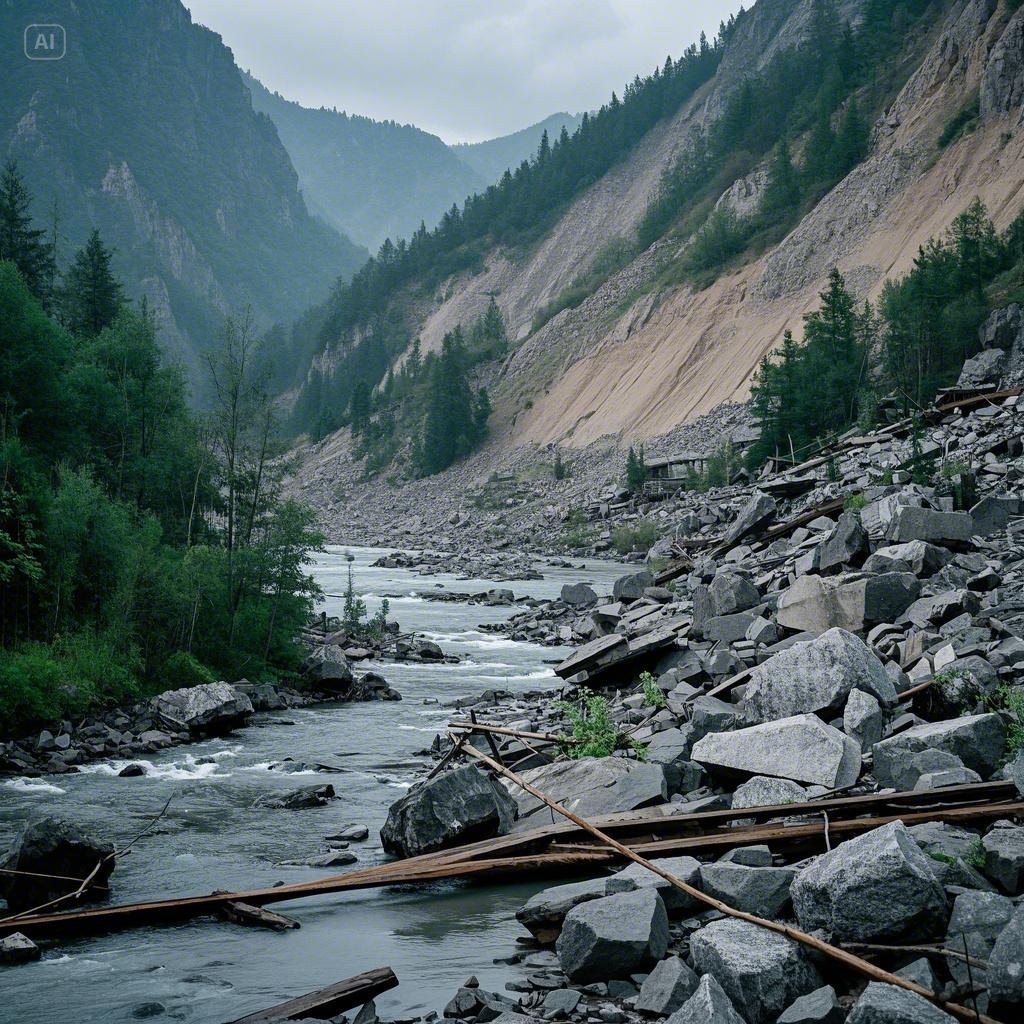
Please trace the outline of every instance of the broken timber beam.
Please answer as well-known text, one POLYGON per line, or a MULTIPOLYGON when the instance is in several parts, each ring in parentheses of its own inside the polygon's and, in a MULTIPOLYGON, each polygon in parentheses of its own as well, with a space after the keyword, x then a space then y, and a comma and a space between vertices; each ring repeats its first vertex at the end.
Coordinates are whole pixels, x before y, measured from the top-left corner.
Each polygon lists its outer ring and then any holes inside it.
POLYGON ((398 985, 398 978, 390 967, 380 967, 315 991, 296 997, 274 1006, 237 1019, 229 1024, 269 1024, 306 1018, 327 1019, 347 1010, 361 1005, 398 985))

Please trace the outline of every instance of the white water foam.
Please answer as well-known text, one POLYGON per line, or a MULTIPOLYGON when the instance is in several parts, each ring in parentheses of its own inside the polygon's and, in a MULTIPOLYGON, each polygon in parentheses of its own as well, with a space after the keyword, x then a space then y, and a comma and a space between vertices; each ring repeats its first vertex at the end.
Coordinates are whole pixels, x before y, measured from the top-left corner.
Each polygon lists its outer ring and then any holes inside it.
POLYGON ((236 751, 222 751, 214 754, 201 756, 203 763, 197 763, 197 758, 189 753, 183 760, 162 764, 142 759, 110 761, 81 766, 80 771, 86 773, 116 776, 129 764, 140 764, 144 769, 145 777, 161 780, 182 781, 191 781, 215 778, 222 779, 230 777, 231 772, 219 772, 219 759, 236 756, 236 751))
POLYGON ((43 780, 24 777, 4 781, 4 787, 20 792, 37 795, 65 795, 66 790, 43 780))

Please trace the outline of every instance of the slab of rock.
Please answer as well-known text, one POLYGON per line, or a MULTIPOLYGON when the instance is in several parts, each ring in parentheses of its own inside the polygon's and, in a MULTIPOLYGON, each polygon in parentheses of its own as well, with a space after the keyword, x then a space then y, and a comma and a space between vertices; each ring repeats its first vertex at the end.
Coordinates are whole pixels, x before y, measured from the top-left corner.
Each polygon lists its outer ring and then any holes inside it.
POLYGON ((224 681, 167 691, 152 698, 151 705, 156 716, 166 725, 173 729, 195 733, 222 733, 241 725, 253 712, 253 707, 248 697, 224 681))
POLYGON ((781 595, 777 615, 778 624, 791 629, 820 634, 835 626, 856 633, 872 625, 893 621, 916 600, 920 588, 919 581, 910 573, 888 572, 878 575, 866 575, 827 577, 803 574, 781 595))
POLYGON ((597 603, 598 597, 592 587, 584 583, 566 584, 561 587, 560 598, 563 603, 576 607, 586 606, 597 603))
POLYGON ((615 601, 634 601, 643 598, 645 589, 654 585, 654 577, 648 572, 643 571, 619 577, 613 584, 613 597, 615 601))
MULTIPOLYGON (((1014 905, 1009 898, 994 893, 969 891, 959 893, 954 900, 952 912, 948 926, 945 944, 947 948, 964 951, 984 962, 988 960, 994 945, 1013 915, 1014 905)), ((947 957, 947 967, 951 975, 960 986, 974 985, 979 988, 987 987, 984 971, 976 964, 968 971, 968 966, 961 958, 947 957)))
POLYGON ((341 695, 347 694, 354 679, 348 660, 341 646, 333 644, 324 644, 315 648, 302 664, 301 670, 304 676, 311 684, 320 689, 341 695))
POLYGON ((760 596, 756 586, 745 577, 735 573, 724 572, 717 575, 708 587, 708 594, 713 615, 722 616, 747 611, 760 603, 760 596))
POLYGON ((315 785, 300 788, 284 794, 276 793, 263 794, 257 797, 252 804, 252 808, 271 809, 306 809, 326 806, 329 801, 335 798, 336 794, 332 785, 315 785))
POLYGON ((753 775, 767 775, 839 789, 856 781, 860 771, 860 750, 854 741, 812 714, 803 714, 731 732, 708 735, 695 744, 691 756, 693 760, 712 770, 753 775))
POLYGON ((682 1007, 669 1017, 666 1024, 746 1024, 720 985, 711 974, 705 974, 700 980, 695 991, 682 1007))
POLYGON ((766 722, 810 712, 828 714, 841 712, 852 690, 862 690, 887 705, 895 703, 897 696, 895 688, 879 659, 861 639, 844 629, 831 628, 810 642, 797 643, 753 669, 743 697, 743 707, 752 720, 766 722))
MULTIPOLYGON (((637 809, 665 802, 669 798, 664 767, 660 764, 646 763, 620 758, 584 758, 553 763, 521 772, 523 778, 577 814, 589 817, 637 809)), ((519 819, 515 827, 517 831, 531 828, 550 813, 545 804, 509 783, 518 808, 519 819)))
MULTIPOLYGON (((55 817, 48 817, 26 824, 15 838, 0 863, 4 869, 32 873, 28 875, 0 875, 0 893, 6 898, 9 910, 15 913, 30 909, 77 890, 81 882, 65 882, 52 878, 32 877, 42 875, 57 876, 85 880, 100 862, 101 866, 94 879, 97 886, 105 886, 115 866, 113 845, 89 835, 71 821, 55 817)), ((95 899, 106 892, 90 887, 81 899, 95 899)))
POLYGON ((758 867, 726 862, 703 864, 700 869, 700 887, 702 891, 737 909, 772 919, 778 918, 790 900, 790 887, 796 874, 796 869, 785 867, 758 867))
MULTIPOLYGON (((645 888, 650 888, 659 893, 667 911, 671 914, 692 910, 697 904, 693 898, 650 870, 638 864, 632 863, 606 880, 609 893, 645 888)), ((658 867, 670 873, 689 885, 698 886, 700 864, 695 858, 687 856, 654 859, 658 867)))
POLYGON ((942 545, 949 544, 964 544, 969 542, 974 532, 973 520, 968 512, 945 512, 909 505, 902 505, 895 508, 886 532, 887 539, 892 543, 902 543, 919 540, 942 545))
POLYGON ((857 742, 862 752, 871 749, 882 737, 884 722, 884 717, 881 706, 875 697, 855 688, 849 695, 843 714, 843 731, 857 742))
POLYGON ((984 874, 995 882, 1004 892, 1014 896, 1020 895, 1024 889, 1024 827, 1017 826, 1009 821, 1004 820, 996 822, 982 840, 985 855, 984 874))
POLYGON ((1006 353, 999 349, 986 349, 964 363, 956 387, 970 389, 977 388, 989 383, 997 383, 1000 378, 1006 362, 1006 353))
POLYGON ((619 893, 581 904, 566 915, 556 949, 563 971, 573 982, 587 982, 627 977, 641 968, 664 957, 668 947, 668 920, 664 904, 654 888, 645 888, 636 891, 619 893))
POLYGON ((818 857, 796 875, 790 891, 797 918, 804 930, 822 929, 838 940, 861 941, 909 936, 917 940, 940 937, 945 934, 948 912, 944 891, 931 867, 931 863, 902 823, 896 821, 854 838, 818 857))
POLYGON ((40 958, 41 954, 39 947, 21 932, 14 932, 0 940, 0 964, 9 965, 23 964, 40 958))
POLYGON ((732 809, 790 804, 807 802, 809 794, 802 786, 790 780, 763 776, 755 776, 737 787, 733 795, 732 809))
POLYGON ((799 997, 779 1016, 777 1024, 843 1024, 845 1016, 832 985, 826 985, 804 996, 799 997))
POLYGON ((918 577, 930 577, 940 570, 952 560, 953 554, 949 549, 918 540, 901 544, 882 547, 875 552, 876 556, 906 563, 910 570, 918 577))
POLYGON ((691 936, 691 955, 697 973, 714 975, 734 1005, 751 1024, 770 1024, 796 998, 822 986, 822 980, 804 948, 784 936, 738 919, 726 918, 712 922, 691 936))
MULTIPOLYGON (((988 960, 987 980, 993 1010, 1016 1007, 1013 1012, 1019 1012, 1019 1007, 1024 1001, 1024 906, 1018 906, 1013 915, 996 940, 988 960)), ((1000 1019, 1013 1019, 1000 1012, 1000 1019)))
POLYGON ((741 511, 727 532, 725 539, 727 544, 734 545, 748 536, 762 532, 774 522, 777 512, 777 504, 774 497, 756 490, 751 498, 741 511))
POLYGON ((992 775, 1001 760, 1005 744, 1005 727, 999 715, 990 713, 963 717, 935 723, 923 723, 876 743, 872 749, 874 775, 881 786, 903 788, 896 784, 903 780, 902 774, 905 760, 912 754, 928 749, 943 751, 955 755, 962 763, 985 779, 992 775))
POLYGON ((861 524, 859 515, 855 513, 845 513, 840 516, 836 525, 821 543, 819 553, 819 572, 825 574, 862 563, 870 552, 869 536, 861 524))
POLYGON ((698 977, 679 956, 669 956, 657 964, 642 984, 634 1008, 643 1013, 664 1016, 674 1013, 693 995, 699 983, 698 977))
POLYGON ((381 841, 386 852, 395 856, 409 857, 510 833, 517 811, 516 804, 504 787, 472 765, 443 773, 415 787, 390 807, 385 824, 381 830, 381 841))
POLYGON ((955 1024, 956 1019, 940 1009, 924 997, 905 989, 877 982, 870 982, 855 1005, 847 1020, 847 1024, 955 1024))
MULTIPOLYGON (((602 877, 584 881, 567 883, 545 889, 533 895, 516 913, 517 920, 525 926, 542 945, 553 945, 560 933, 566 914, 577 905, 608 895, 608 878, 602 877)), ((622 885, 619 891, 629 891, 629 886, 622 885)))

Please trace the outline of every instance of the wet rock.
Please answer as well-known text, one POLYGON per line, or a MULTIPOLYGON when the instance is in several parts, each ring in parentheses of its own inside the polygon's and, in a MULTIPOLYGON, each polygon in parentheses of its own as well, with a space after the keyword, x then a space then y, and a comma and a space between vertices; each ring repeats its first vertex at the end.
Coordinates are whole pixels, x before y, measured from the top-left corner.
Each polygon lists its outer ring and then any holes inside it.
POLYGON ((145 776, 146 772, 145 768, 142 764, 136 763, 130 763, 124 767, 117 773, 119 777, 125 778, 145 776))
MULTIPOLYGON (((568 883, 548 888, 533 895, 516 913, 517 920, 526 927, 541 944, 552 945, 560 934, 565 915, 577 905, 608 895, 608 878, 602 877, 584 881, 568 883)), ((626 891, 627 887, 623 886, 621 891, 626 891)))
POLYGON ((841 712, 852 690, 859 689, 890 706, 896 699, 896 691, 880 660, 860 638, 845 630, 834 627, 813 640, 795 644, 754 669, 743 698, 743 707, 752 720, 766 722, 812 712, 823 714, 841 712))
POLYGON ((369 835, 369 830, 365 825, 351 824, 326 837, 327 842, 357 842, 366 840, 369 835))
POLYGON ((354 678, 347 658, 340 646, 332 644, 324 644, 315 648, 302 664, 301 671, 308 682, 318 688, 326 691, 343 695, 348 693, 354 678))
POLYGON ((772 919, 778 918, 790 900, 790 887, 796 875, 796 869, 784 867, 757 867, 740 864, 719 862, 700 866, 700 888, 706 893, 737 909, 772 919))
POLYGON ((572 981, 583 982, 626 977, 648 964, 664 957, 668 946, 668 919, 661 897, 652 889, 646 888, 635 891, 620 893, 582 904, 572 909, 566 916, 556 949, 563 970, 572 981))
POLYGON ((896 786, 902 775, 902 762, 912 754, 928 749, 944 751, 956 756, 968 767, 984 778, 989 778, 999 764, 1005 746, 1005 726, 997 714, 981 714, 933 723, 923 723, 876 743, 872 749, 875 776, 882 787, 896 786))
MULTIPOLYGON (((72 822, 54 817, 47 817, 24 826, 9 848, 0 865, 9 870, 84 880, 101 864, 94 878, 95 886, 105 886, 115 865, 112 845, 89 835, 72 822)), ((10 911, 18 913, 78 890, 80 882, 65 882, 52 878, 0 874, 0 894, 5 896, 10 911)), ((80 899, 96 899, 106 893, 91 886, 80 899)))
POLYGON ((21 932, 14 932, 0 940, 0 964, 9 965, 23 964, 40 958, 41 954, 39 947, 21 932))
POLYGON ((803 714, 731 732, 710 735, 701 739, 693 748, 692 759, 712 770, 753 775, 771 775, 795 781, 822 785, 828 788, 839 788, 855 782, 860 771, 860 752, 855 742, 847 736, 822 722, 815 714, 803 714))
POLYGON ((252 807, 262 809, 304 809, 322 807, 337 796, 332 785, 315 785, 300 788, 284 794, 276 793, 261 794, 253 802, 252 807))
POLYGON ((633 1007, 640 1012, 663 1016, 671 1014, 680 1008, 695 991, 699 983, 697 976, 679 956, 670 956, 657 964, 641 985, 640 993, 633 1007))
POLYGON ((516 804, 501 785, 470 764, 453 771, 443 773, 413 789, 391 806, 380 837, 385 851, 395 856, 408 857, 509 833, 516 816, 516 804))
POLYGON ((665 1024, 746 1024, 721 986, 711 974, 705 974, 700 980, 694 993, 668 1020, 665 1024))
POLYGON ((955 1018, 941 1010, 922 996, 905 989, 877 982, 870 982, 858 1000, 847 1020, 847 1024, 955 1024, 955 1018))
POLYGON ((845 1017, 833 986, 827 985, 798 998, 779 1016, 777 1024, 843 1024, 845 1017))
POLYGON ((828 853, 821 855, 798 873, 791 887, 791 896, 797 917, 803 930, 822 929, 839 940, 860 941, 908 936, 918 939, 943 936, 948 918, 945 894, 931 867, 932 862, 921 850, 903 824, 897 821, 845 842, 828 853))
POLYGON ((193 733, 219 733, 228 731, 244 723, 254 710, 247 696, 225 682, 218 682, 167 691, 152 698, 151 705, 156 716, 168 727, 193 733))
POLYGON ((691 937, 691 953, 697 973, 714 975, 734 1005, 751 1024, 769 1024, 796 998, 822 986, 822 980, 803 947, 781 935, 745 921, 728 918, 709 923, 691 937))
POLYGON ((576 1009, 582 997, 582 993, 574 989, 559 988, 548 992, 542 1005, 545 1014, 552 1013, 560 1015, 568 1015, 576 1009))

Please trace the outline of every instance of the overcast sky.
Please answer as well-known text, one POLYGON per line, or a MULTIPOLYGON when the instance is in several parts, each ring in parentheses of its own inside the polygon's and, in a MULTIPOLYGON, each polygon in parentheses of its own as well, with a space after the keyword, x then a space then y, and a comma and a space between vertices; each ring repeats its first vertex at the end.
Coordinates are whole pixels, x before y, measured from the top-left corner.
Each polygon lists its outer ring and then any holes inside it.
POLYGON ((740 7, 740 0, 290 0, 184 0, 196 21, 220 33, 241 67, 249 70, 269 88, 308 106, 331 106, 376 118, 412 123, 451 142, 479 140, 506 134, 562 109, 573 113, 597 107, 637 73, 647 74, 670 53, 676 57, 705 30, 712 39, 721 20, 740 7))

